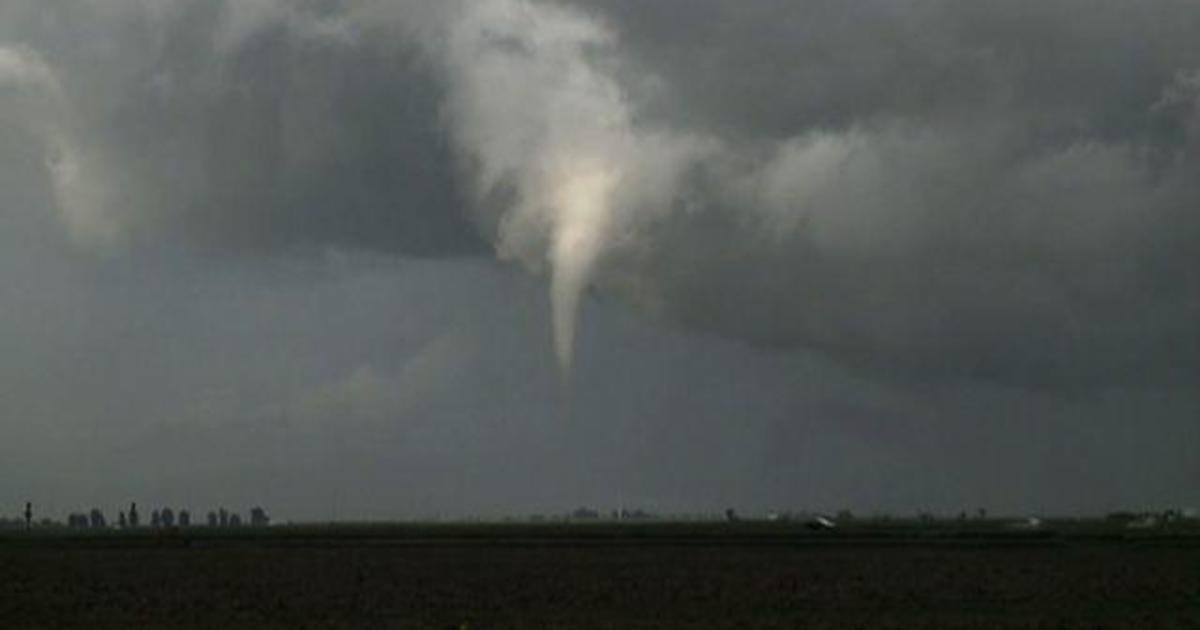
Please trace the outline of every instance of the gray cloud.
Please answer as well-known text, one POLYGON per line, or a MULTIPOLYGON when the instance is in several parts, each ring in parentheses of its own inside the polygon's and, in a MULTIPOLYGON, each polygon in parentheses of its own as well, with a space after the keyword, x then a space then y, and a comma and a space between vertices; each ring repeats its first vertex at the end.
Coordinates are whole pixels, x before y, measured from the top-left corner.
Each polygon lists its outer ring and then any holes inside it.
POLYGON ((1198 201, 1194 78, 1200 51, 1192 34, 1200 17, 1188 3, 1160 2, 1151 11, 1121 3, 826 3, 635 3, 617 1, 586 4, 623 36, 620 71, 645 125, 714 134, 728 149, 677 196, 684 208, 654 232, 657 242, 631 251, 644 260, 614 262, 642 299, 678 319, 762 342, 813 347, 898 375, 941 374, 1028 384, 1136 380, 1184 384, 1196 374, 1197 304, 1194 290, 1200 223, 1194 210, 1198 201))
POLYGON ((1033 383, 1133 378, 1182 382, 1195 373, 1196 315, 1197 165, 1196 12, 1189 4, 1161 0, 1152 11, 1119 3, 843 3, 603 2, 582 4, 493 0, 423 8, 417 3, 166 3, 152 10, 134 1, 69 9, 10 6, 9 51, 23 51, 63 93, 62 122, 42 122, 60 142, 57 182, 68 225, 107 241, 122 235, 236 249, 345 247, 419 255, 479 254, 490 240, 501 255, 550 274, 563 360, 567 360, 578 295, 595 283, 663 316, 765 344, 816 348, 868 367, 1033 383))
POLYGON ((190 2, 10 0, 0 4, 0 410, 6 420, 0 470, 12 489, 71 505, 85 501, 275 502, 284 518, 553 510, 625 500, 671 510, 719 510, 731 504, 776 508, 1096 510, 1193 502, 1200 336, 1200 42, 1200 12, 1188 2, 887 2, 666 0, 390 2, 379 0, 190 2))
POLYGON ((41 124, 68 131, 78 170, 103 181, 103 192, 89 189, 79 193, 103 220, 82 229, 81 239, 120 237, 139 241, 171 239, 207 247, 245 250, 341 246, 424 255, 479 254, 487 249, 464 212, 439 114, 444 86, 423 62, 414 42, 362 39, 338 21, 341 9, 316 3, 163 3, 113 2, 54 7, 16 3, 0 37, 22 43, 47 61, 63 91, 65 114, 44 115, 41 124))

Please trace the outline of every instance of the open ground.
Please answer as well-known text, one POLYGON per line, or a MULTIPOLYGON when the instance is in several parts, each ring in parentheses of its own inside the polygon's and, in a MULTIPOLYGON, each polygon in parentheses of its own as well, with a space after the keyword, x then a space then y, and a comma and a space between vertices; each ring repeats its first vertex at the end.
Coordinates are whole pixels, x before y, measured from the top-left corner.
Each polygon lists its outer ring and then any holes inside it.
POLYGON ((190 530, 89 533, 10 533, 0 536, 0 619, 4 628, 784 628, 1200 628, 1200 536, 1188 530, 1142 532, 1052 523, 1036 531, 962 527, 880 526, 809 532, 797 523, 607 524, 318 526, 236 530, 190 530))

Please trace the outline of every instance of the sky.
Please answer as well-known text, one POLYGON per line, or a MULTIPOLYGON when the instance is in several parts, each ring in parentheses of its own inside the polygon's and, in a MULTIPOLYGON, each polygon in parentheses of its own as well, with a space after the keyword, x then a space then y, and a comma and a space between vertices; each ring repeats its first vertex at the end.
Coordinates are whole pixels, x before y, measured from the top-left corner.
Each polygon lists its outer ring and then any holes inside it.
POLYGON ((206 510, 263 505, 278 520, 462 518, 634 507, 661 513, 808 511, 1065 514, 1200 506, 1200 37, 1200 8, 1189 0, 836 1, 832 0, 294 0, 0 0, 0 514, 16 515, 27 499, 53 518, 99 506, 111 515, 128 504, 206 510))

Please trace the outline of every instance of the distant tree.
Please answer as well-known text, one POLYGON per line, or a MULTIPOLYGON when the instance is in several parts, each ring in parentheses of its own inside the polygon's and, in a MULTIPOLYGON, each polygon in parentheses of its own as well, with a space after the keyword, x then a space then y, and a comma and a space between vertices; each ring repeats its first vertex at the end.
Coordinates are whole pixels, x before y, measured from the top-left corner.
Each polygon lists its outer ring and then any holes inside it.
POLYGON ((229 517, 229 527, 242 527, 242 521, 240 515, 236 513, 232 513, 229 517))
POLYGON ((140 523, 140 516, 137 510, 136 502, 131 504, 128 516, 128 523, 130 528, 138 528, 140 523))
POLYGON ((725 510, 725 517, 728 522, 735 522, 740 520, 736 512, 733 508, 729 508, 725 510))
POLYGON ((270 521, 269 517, 263 508, 259 507, 255 507, 251 510, 250 517, 250 524, 254 527, 268 527, 270 521))
POLYGON ((218 510, 218 515, 219 525, 222 527, 226 527, 230 525, 229 516, 229 512, 223 507, 218 510))
POLYGON ((68 527, 75 529, 86 529, 89 527, 89 523, 87 515, 80 513, 73 513, 68 516, 68 527))
POLYGON ((150 524, 152 528, 160 528, 162 524, 160 511, 154 509, 151 514, 151 519, 150 524))
POLYGON ((124 529, 128 528, 128 523, 125 512, 119 512, 119 517, 118 524, 119 528, 124 529))
POLYGON ((179 526, 185 528, 191 526, 190 512, 185 509, 180 511, 178 516, 179 522, 179 526))
POLYGON ((32 503, 27 501, 25 505, 24 514, 25 526, 27 530, 31 529, 33 514, 32 503))
POLYGON ((171 508, 162 508, 161 515, 162 526, 167 528, 174 527, 175 523, 175 514, 171 508))
POLYGON ((97 508, 93 508, 89 514, 89 524, 92 529, 103 529, 107 528, 107 522, 102 512, 97 508))
POLYGON ((207 515, 207 525, 210 527, 219 527, 219 520, 218 515, 215 511, 210 511, 207 515))
POLYGON ((597 511, 584 507, 580 507, 571 513, 571 518, 577 520, 593 520, 599 518, 599 514, 597 511))

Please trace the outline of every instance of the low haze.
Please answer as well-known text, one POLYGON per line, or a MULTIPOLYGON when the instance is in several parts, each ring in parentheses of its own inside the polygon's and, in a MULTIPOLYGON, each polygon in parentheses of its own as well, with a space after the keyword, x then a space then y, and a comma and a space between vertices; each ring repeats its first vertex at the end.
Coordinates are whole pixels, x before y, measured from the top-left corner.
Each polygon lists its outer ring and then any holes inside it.
POLYGON ((268 507, 276 521, 498 516, 626 506, 664 513, 783 511, 1079 513, 1200 506, 1200 8, 1186 0, 1005 2, 774 0, 559 1, 187 0, 0 1, 0 516, 14 516, 27 499, 54 518, 91 506, 268 507))

